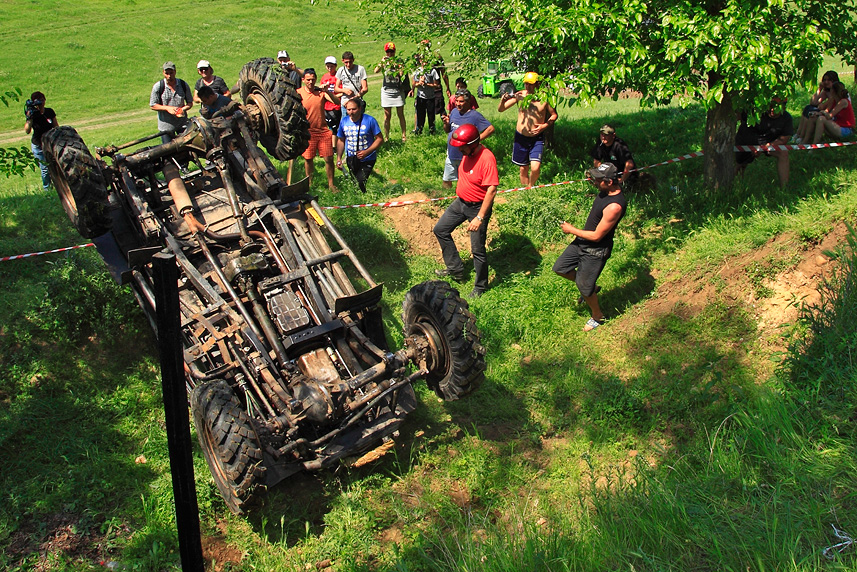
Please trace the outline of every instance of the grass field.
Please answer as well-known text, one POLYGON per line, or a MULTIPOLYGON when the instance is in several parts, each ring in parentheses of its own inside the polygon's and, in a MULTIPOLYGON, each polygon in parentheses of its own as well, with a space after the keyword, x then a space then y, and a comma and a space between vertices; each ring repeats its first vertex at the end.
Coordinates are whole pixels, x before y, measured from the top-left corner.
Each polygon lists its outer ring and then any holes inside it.
MULTIPOLYGON (((206 556, 212 570, 334 570, 338 571, 851 570, 857 568, 853 545, 827 559, 822 550, 840 542, 833 528, 857 535, 855 432, 857 267, 855 237, 844 224, 857 221, 857 168, 854 147, 792 153, 790 187, 779 189, 773 160, 757 160, 731 192, 713 195, 703 189, 701 158, 652 169, 656 188, 633 196, 600 284, 608 323, 589 335, 579 331, 588 316, 573 285, 554 275, 550 267, 569 240, 557 230, 557 219, 583 222, 591 204, 590 188, 583 182, 507 194, 495 209, 498 228, 489 234, 490 291, 472 304, 488 352, 486 383, 466 400, 441 404, 423 384, 417 387, 419 402, 391 453, 369 466, 294 477, 268 493, 263 508, 243 519, 228 513, 197 449, 195 468, 206 556)), ((178 570, 179 562, 155 343, 130 291, 113 284, 92 248, 0 264, 0 491, 0 568, 12 570, 93 570, 113 561, 128 571, 178 570)), ((203 56, 231 83, 244 62, 286 47, 301 66, 344 50, 320 39, 329 28, 353 20, 354 3, 190 2, 175 13, 182 27, 166 26, 162 4, 132 0, 123 2, 39 2, 56 26, 31 31, 34 3, 11 1, 0 6, 0 85, 44 90, 63 124, 79 125, 89 146, 126 141, 155 131, 155 115, 147 109, 148 94, 163 61, 171 58, 189 83, 195 62, 203 56)), ((641 110, 634 99, 562 109, 541 182, 581 180, 598 127, 609 120, 631 145, 639 164, 648 165, 700 149, 704 111, 694 104, 641 110)), ((393 343, 401 342, 400 304, 410 286, 433 277, 437 254, 415 252, 413 232, 397 232, 381 209, 327 211, 384 288, 384 320, 393 343)), ((53 195, 42 193, 36 174, 0 181, 0 257, 82 243, 53 195)), ((444 139, 437 135, 384 146, 366 196, 340 178, 341 194, 331 196, 318 178, 312 185, 324 205, 380 201, 411 192, 439 198, 444 139)), ((486 143, 498 155, 502 188, 517 187, 517 170, 509 160, 515 116, 496 113, 496 102, 481 100, 481 109, 498 130, 486 143)), ((349 46, 368 67, 381 44, 366 38, 349 46)), ((0 132, 20 131, 20 109, 0 110, 0 132)), ((439 216, 439 206, 410 206, 412 218, 439 216)), ((377 83, 370 82, 369 112, 380 118, 377 83)), ((797 117, 807 94, 794 95, 788 109, 797 117)))

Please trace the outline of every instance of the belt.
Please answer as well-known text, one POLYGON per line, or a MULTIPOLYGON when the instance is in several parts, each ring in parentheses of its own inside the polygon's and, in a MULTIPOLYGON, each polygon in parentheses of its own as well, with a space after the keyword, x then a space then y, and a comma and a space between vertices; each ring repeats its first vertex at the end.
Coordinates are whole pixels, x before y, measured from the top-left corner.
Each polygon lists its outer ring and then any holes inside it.
POLYGON ((459 200, 463 203, 468 206, 474 207, 475 206, 480 206, 482 205, 482 201, 473 202, 464 200, 459 197, 459 200))

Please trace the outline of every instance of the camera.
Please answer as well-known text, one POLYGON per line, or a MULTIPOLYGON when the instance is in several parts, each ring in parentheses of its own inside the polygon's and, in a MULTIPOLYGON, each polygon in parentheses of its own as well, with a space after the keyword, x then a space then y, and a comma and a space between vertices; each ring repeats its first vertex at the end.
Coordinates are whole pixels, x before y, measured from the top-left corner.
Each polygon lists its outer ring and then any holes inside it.
POLYGON ((34 100, 27 99, 25 103, 25 115, 26 119, 30 119, 39 111, 37 106, 44 104, 44 101, 38 99, 34 100))

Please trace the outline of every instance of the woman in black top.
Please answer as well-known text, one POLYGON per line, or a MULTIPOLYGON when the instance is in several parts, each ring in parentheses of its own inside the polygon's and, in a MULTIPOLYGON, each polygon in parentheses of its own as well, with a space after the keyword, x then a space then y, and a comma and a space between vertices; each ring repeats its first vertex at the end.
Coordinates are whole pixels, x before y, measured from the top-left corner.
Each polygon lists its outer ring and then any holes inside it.
POLYGON ((30 134, 32 131, 31 149, 34 156, 40 163, 42 183, 45 190, 49 190, 51 183, 47 163, 41 145, 42 135, 58 125, 56 114, 53 109, 45 107, 45 96, 40 90, 32 93, 30 98, 25 105, 25 133, 30 134))

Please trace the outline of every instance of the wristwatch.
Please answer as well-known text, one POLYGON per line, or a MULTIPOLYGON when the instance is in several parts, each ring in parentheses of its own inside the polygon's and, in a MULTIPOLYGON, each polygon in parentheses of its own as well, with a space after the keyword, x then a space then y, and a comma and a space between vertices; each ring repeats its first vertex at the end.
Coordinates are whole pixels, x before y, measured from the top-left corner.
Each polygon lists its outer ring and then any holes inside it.
POLYGON ((476 215, 475 218, 479 220, 481 223, 484 220, 482 216, 476 215))

